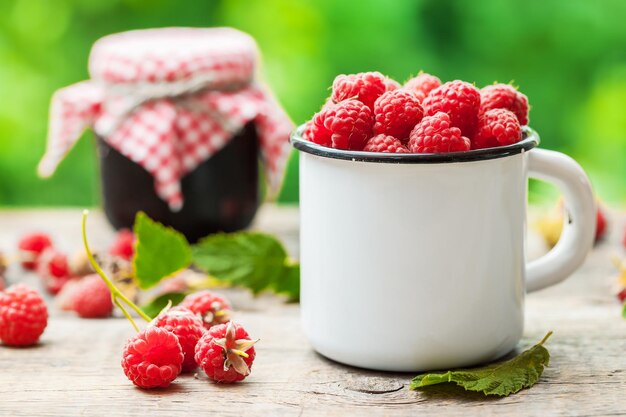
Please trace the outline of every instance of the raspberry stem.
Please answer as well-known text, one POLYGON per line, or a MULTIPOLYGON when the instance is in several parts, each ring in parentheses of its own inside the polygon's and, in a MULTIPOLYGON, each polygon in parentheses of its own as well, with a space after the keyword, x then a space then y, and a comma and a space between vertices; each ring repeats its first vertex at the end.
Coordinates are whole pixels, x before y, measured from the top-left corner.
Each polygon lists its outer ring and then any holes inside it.
POLYGON ((88 244, 86 230, 86 223, 88 212, 88 210, 84 210, 82 216, 82 234, 85 250, 90 263, 96 272, 103 280, 109 289, 110 290, 113 303, 118 306, 127 319, 131 322, 136 331, 140 330, 128 312, 122 304, 120 300, 127 304, 131 308, 148 323, 153 320, 142 310, 129 299, 117 288, 98 264, 91 251, 88 244))

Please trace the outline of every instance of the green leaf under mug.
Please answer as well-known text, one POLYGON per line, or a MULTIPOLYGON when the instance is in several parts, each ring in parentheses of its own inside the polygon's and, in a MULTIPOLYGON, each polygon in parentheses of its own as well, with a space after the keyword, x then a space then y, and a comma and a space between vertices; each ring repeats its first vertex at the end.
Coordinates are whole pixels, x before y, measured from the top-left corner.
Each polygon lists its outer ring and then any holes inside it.
POLYGON ((429 373, 416 376, 412 381, 409 388, 415 390, 432 385, 444 383, 454 383, 462 387, 466 390, 482 392, 486 395, 508 396, 533 385, 538 381, 543 372, 545 366, 548 366, 550 355, 544 344, 553 332, 549 332, 541 342, 511 359, 481 367, 457 370, 440 373, 429 373))
POLYGON ((186 268, 190 265, 192 257, 192 251, 185 237, 179 232, 152 220, 144 212, 139 212, 135 218, 134 231, 136 237, 135 250, 133 265, 135 277, 140 288, 147 289, 155 285, 163 279, 172 275, 186 268))

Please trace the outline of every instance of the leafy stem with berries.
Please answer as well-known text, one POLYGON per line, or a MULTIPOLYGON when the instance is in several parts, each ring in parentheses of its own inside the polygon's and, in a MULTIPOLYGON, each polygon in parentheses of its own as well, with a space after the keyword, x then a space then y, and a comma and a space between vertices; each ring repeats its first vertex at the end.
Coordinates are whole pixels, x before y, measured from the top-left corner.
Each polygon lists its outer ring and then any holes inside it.
POLYGON ((121 310, 124 315, 131 323, 138 333, 139 329, 137 325, 122 303, 122 302, 132 309, 148 323, 152 320, 142 309, 135 304, 118 289, 111 281, 95 259, 90 249, 87 238, 86 229, 86 223, 88 212, 88 210, 84 210, 82 216, 82 235, 85 251, 90 263, 95 271, 102 279, 110 290, 113 303, 121 310))

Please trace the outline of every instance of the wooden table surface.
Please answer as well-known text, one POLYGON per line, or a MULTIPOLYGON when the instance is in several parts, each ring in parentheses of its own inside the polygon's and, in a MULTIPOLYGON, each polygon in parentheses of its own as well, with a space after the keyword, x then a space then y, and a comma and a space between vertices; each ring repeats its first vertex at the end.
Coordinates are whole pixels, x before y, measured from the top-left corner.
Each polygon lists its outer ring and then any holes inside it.
MULTIPOLYGON (((555 331, 547 346, 553 359, 537 385, 507 398, 486 398, 477 394, 467 394, 456 389, 434 387, 426 392, 414 392, 406 389, 413 374, 371 372, 334 363, 315 353, 301 332, 298 305, 288 305, 270 295, 254 299, 243 291, 228 291, 236 309, 235 318, 246 326, 251 334, 260 338, 252 374, 243 384, 216 385, 201 375, 180 376, 169 389, 148 391, 135 388, 125 377, 119 364, 122 345, 134 332, 125 319, 81 320, 68 313, 60 313, 50 301, 51 319, 39 345, 24 350, 0 346, 0 416, 141 416, 150 415, 191 416, 200 415, 223 416, 259 415, 266 416, 369 415, 392 416, 438 415, 445 416, 469 415, 594 416, 626 415, 626 321, 620 317, 621 309, 614 296, 615 271, 610 260, 611 253, 619 254, 621 249, 617 243, 617 229, 623 230, 624 216, 612 218, 614 235, 595 249, 581 269, 565 283, 527 296, 525 337, 518 348, 523 349, 541 339, 549 329, 555 331)), ((51 233, 62 250, 71 251, 80 248, 80 210, 0 211, 0 249, 10 251, 19 236, 28 231, 43 229, 51 233)), ((265 206, 258 217, 256 227, 276 234, 283 240, 294 257, 298 255, 298 214, 296 209, 265 206)), ((110 242, 112 234, 101 213, 96 211, 89 217, 89 234, 93 247, 101 247, 110 242)), ((9 280, 37 281, 34 277, 13 266, 8 273, 9 280)))

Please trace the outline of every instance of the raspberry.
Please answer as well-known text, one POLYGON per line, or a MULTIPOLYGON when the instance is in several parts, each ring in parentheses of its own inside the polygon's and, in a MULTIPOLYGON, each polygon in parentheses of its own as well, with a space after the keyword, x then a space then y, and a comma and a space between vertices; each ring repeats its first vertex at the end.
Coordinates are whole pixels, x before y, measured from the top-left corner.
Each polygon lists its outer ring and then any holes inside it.
POLYGON ((518 119, 520 125, 527 125, 529 108, 527 97, 512 86, 508 84, 495 84, 484 87, 480 90, 481 102, 479 113, 480 115, 491 109, 500 108, 508 109, 514 113, 518 119))
POLYGON ((626 302, 626 288, 623 288, 617 295, 617 297, 621 304, 626 302))
POLYGON ((37 272, 44 284, 47 290, 52 294, 57 294, 70 279, 71 276, 67 256, 51 248, 47 248, 38 258, 37 272))
POLYGON ((319 113, 314 116, 314 120, 306 123, 303 134, 303 137, 308 140, 323 146, 330 147, 332 146, 331 136, 331 132, 324 128, 320 120, 320 124, 316 124, 315 121, 320 113, 319 113))
POLYGON ((256 354, 253 345, 257 342, 249 339, 249 335, 241 325, 231 323, 216 326, 207 331, 196 345, 195 356, 196 361, 210 379, 218 382, 231 383, 243 380, 250 374, 250 369, 256 354))
POLYGON ((55 302, 60 309, 64 311, 74 311, 74 294, 75 290, 79 287, 82 280, 80 279, 72 279, 68 281, 58 293, 55 298, 55 302))
POLYGON ((599 204, 598 204, 597 208, 596 219, 596 228, 595 241, 597 242, 601 239, 602 239, 606 231, 607 221, 602 209, 601 208, 599 204))
POLYGON ((472 141, 472 148, 478 149, 508 145, 518 142, 522 137, 521 127, 517 118, 511 111, 504 109, 493 109, 487 111, 480 117, 476 133, 472 141))
POLYGON ((379 135, 372 137, 367 143, 363 151, 372 152, 397 153, 409 153, 408 149, 404 146, 400 140, 392 136, 385 135, 380 133, 379 135))
POLYGON ((439 78, 427 73, 421 72, 421 73, 407 81, 404 85, 404 89, 412 92, 423 100, 430 92, 436 88, 441 86, 441 82, 439 78))
POLYGON ((230 304, 227 300, 220 296, 207 290, 203 290, 186 296, 180 304, 181 307, 185 307, 192 311, 195 314, 199 315, 206 329, 210 329, 212 326, 228 322, 231 308, 230 304))
POLYGON ((395 80, 387 77, 385 80, 386 91, 393 91, 398 89, 401 88, 401 84, 399 83, 395 80))
POLYGON ((37 260, 44 250, 52 247, 52 242, 48 235, 41 233, 35 233, 24 236, 17 245, 21 255, 27 260, 22 262, 22 266, 26 269, 35 270, 37 266, 37 260))
POLYGON ((434 115, 424 117, 421 122, 413 130, 410 135, 409 146, 410 151, 414 153, 433 153, 466 151, 470 149, 471 143, 469 139, 463 136, 460 129, 452 125, 450 116, 447 113, 439 112, 434 115))
POLYGON ((467 136, 471 136, 475 130, 478 118, 478 113, 480 105, 480 92, 473 85, 463 81, 455 80, 444 84, 432 90, 422 102, 425 116, 432 116, 441 111, 449 115, 452 125, 460 129, 463 135, 467 136))
POLYGON ((150 326, 148 328, 129 339, 124 347, 121 364, 125 374, 135 385, 141 388, 166 388, 178 376, 181 371, 184 357, 182 349, 178 339, 172 332, 158 327, 150 326))
POLYGON ((110 316, 113 310, 113 304, 110 291, 105 282, 97 275, 94 274, 87 276, 80 280, 78 284, 73 288, 71 296, 72 301, 70 302, 73 310, 81 317, 86 318, 102 318, 110 316))
POLYGON ((129 261, 132 260, 134 253, 134 245, 135 237, 132 231, 128 229, 122 229, 116 234, 116 239, 109 249, 109 255, 116 256, 129 261))
POLYGON ((310 129, 309 134, 313 137, 312 141, 327 146, 330 140, 330 145, 334 148, 341 149, 362 150, 371 134, 374 120, 371 109, 357 100, 346 100, 337 104, 324 108, 314 116, 313 121, 315 126, 310 129))
POLYGON ((204 333, 204 328, 201 319, 190 310, 184 307, 179 306, 171 309, 155 318, 153 324, 158 327, 165 329, 173 333, 177 336, 183 352, 184 358, 182 366, 182 372, 190 372, 196 369, 197 365, 194 358, 195 352, 195 346, 204 333))
POLYGON ((48 313, 46 305, 43 299, 38 292, 22 284, 18 284, 10 287, 5 291, 0 293, 0 339, 4 344, 14 346, 26 346, 36 344, 47 325, 48 313))
POLYGON ((388 80, 385 76, 378 72, 366 72, 364 73, 352 74, 348 75, 342 74, 337 76, 333 82, 331 98, 334 103, 338 103, 344 100, 355 99, 363 103, 372 109, 377 98, 387 90, 388 84, 388 80))
POLYGON ((411 131, 417 123, 421 121, 423 114, 423 110, 417 97, 410 92, 403 90, 394 90, 383 94, 375 101, 374 110, 375 123, 373 129, 375 134, 385 134, 407 141, 411 131))

